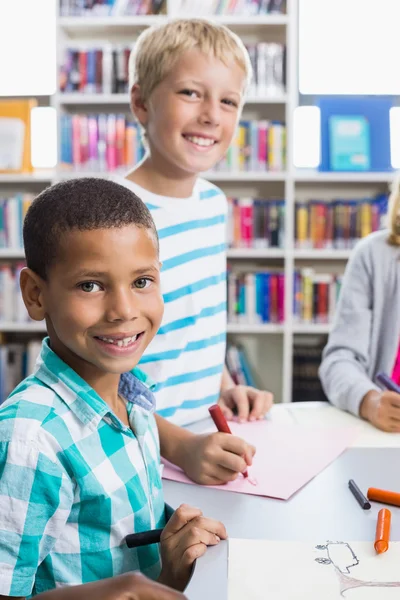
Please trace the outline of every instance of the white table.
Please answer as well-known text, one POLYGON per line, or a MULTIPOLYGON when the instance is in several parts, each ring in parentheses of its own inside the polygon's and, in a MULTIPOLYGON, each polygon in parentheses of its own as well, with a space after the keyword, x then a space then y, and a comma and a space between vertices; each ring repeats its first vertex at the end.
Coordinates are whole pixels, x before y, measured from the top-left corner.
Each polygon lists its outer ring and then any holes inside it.
MULTIPOLYGON (((348 480, 353 477, 363 490, 371 486, 400 491, 400 434, 388 434, 377 430, 368 424, 325 403, 308 403, 275 405, 269 418, 280 422, 312 424, 319 427, 359 425, 360 432, 352 448, 348 449, 335 461, 303 488, 287 501, 212 490, 199 486, 192 486, 168 481, 164 482, 166 501, 174 507, 184 502, 200 507, 206 515, 221 520, 225 525, 230 537, 297 540, 310 540, 310 536, 317 541, 344 538, 363 541, 374 539, 378 508, 374 507, 368 511, 362 511, 348 489, 348 480)), ((208 549, 204 557, 198 561, 191 580, 185 593, 190 600, 227 600, 227 542, 221 542, 217 547, 208 549)), ((400 508, 391 507, 392 514, 391 540, 400 540, 400 508)), ((205 421, 190 429, 201 432, 209 425, 205 421)))

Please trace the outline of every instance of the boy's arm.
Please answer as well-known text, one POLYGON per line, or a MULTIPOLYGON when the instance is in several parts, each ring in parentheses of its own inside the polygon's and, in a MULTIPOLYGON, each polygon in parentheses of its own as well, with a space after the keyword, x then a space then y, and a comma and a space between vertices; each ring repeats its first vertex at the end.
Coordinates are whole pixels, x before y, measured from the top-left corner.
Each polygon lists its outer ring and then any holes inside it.
POLYGON ((170 423, 165 419, 155 414, 159 435, 161 456, 182 469, 190 479, 198 483, 206 485, 215 485, 225 483, 234 479, 251 464, 255 449, 244 441, 235 436, 217 432, 216 433, 196 435, 183 428, 170 423))
POLYGON ((159 415, 155 414, 156 421, 160 440, 160 450, 161 456, 170 462, 178 466, 184 470, 184 459, 185 452, 182 452, 182 449, 188 441, 197 436, 191 432, 170 422, 159 415))
MULTIPOLYGON (((177 591, 150 580, 139 573, 128 573, 120 576, 78 586, 68 586, 64 588, 49 591, 35 596, 35 600, 185 600, 185 596, 177 591)), ((24 598, 10 597, 0 595, 0 600, 25 600, 24 598)))

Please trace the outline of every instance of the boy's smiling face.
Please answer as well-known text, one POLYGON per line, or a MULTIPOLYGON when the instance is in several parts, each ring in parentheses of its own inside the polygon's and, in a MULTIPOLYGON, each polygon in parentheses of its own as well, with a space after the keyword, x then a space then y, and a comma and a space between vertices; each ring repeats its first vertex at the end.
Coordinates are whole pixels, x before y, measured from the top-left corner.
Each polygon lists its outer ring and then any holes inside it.
POLYGON ((210 169, 222 158, 231 142, 240 114, 245 85, 245 73, 233 59, 226 64, 212 55, 206 55, 195 48, 184 53, 161 83, 157 85, 142 109, 133 99, 133 106, 136 116, 145 128, 153 162, 163 170, 169 169, 172 175, 193 175, 210 169))
POLYGON ((130 225, 118 228, 83 231, 73 230, 62 235, 56 262, 50 267, 47 281, 41 284, 42 301, 52 348, 60 357, 90 383, 96 376, 108 373, 119 374, 129 371, 136 365, 147 346, 155 335, 160 325, 163 313, 163 302, 160 290, 158 250, 153 233, 145 228, 130 225))

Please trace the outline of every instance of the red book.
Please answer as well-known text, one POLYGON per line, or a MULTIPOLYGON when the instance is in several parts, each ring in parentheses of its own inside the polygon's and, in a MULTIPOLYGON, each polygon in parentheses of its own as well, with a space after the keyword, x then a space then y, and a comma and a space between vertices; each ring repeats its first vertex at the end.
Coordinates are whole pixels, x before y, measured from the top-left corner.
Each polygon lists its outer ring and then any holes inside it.
POLYGON ((125 115, 118 115, 116 121, 116 155, 117 167, 123 167, 125 164, 125 115))
POLYGON ((80 75, 79 90, 80 92, 84 92, 86 91, 87 79, 87 52, 85 51, 80 51, 79 54, 79 69, 80 75))
POLYGON ((252 247, 253 237, 253 203, 252 199, 243 198, 239 200, 240 208, 240 224, 241 238, 242 246, 246 248, 252 247))
POLYGON ((278 323, 278 274, 274 273, 275 274, 271 274, 270 281, 270 323, 278 323))
POLYGON ((73 115, 72 118, 72 159, 73 165, 75 169, 79 169, 81 165, 82 161, 81 153, 80 136, 80 115, 73 115))
POLYGON ((284 281, 285 283, 285 278, 284 273, 279 273, 277 276, 278 279, 277 284, 277 302, 278 322, 283 323, 285 319, 284 314, 284 304, 285 300, 284 295, 285 286, 284 281))

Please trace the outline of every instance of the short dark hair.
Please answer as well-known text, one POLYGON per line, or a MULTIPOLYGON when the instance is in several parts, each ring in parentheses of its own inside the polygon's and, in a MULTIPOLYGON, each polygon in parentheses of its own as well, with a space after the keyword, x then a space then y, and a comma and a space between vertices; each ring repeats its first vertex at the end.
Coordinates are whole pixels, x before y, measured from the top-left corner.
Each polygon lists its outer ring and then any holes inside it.
POLYGON ((60 182, 42 191, 34 200, 28 210, 23 224, 23 237, 27 266, 45 280, 47 276, 49 268, 56 260, 61 239, 63 233, 73 230, 85 231, 98 229, 119 228, 132 224, 152 231, 158 251, 158 238, 156 228, 149 210, 138 196, 126 187, 110 180, 86 177, 60 182))

